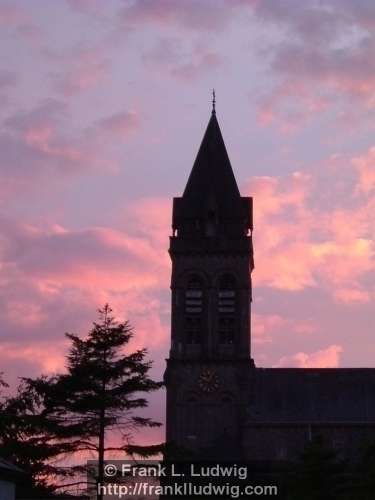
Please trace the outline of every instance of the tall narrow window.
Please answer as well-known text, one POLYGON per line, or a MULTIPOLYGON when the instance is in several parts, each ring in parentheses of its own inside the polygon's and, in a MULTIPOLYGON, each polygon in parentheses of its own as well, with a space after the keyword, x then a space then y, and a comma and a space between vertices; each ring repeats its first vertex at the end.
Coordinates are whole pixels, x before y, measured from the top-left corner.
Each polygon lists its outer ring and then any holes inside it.
POLYGON ((214 210, 209 210, 208 215, 207 213, 206 228, 206 236, 211 237, 215 236, 216 232, 216 218, 214 210))
POLYGON ((203 301, 203 286, 202 281, 198 275, 192 275, 189 279, 185 293, 185 316, 186 342, 189 344, 201 344, 202 323, 203 301))
POLYGON ((218 324, 219 344, 233 344, 235 336, 236 312, 236 285, 234 277, 230 275, 224 275, 220 280, 219 284, 218 299, 218 324))

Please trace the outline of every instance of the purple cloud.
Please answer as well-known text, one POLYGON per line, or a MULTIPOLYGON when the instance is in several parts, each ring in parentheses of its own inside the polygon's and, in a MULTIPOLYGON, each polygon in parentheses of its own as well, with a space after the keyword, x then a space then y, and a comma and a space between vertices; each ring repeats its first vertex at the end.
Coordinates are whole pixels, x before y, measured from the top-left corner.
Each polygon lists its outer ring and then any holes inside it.
POLYGON ((154 46, 143 53, 142 58, 146 65, 151 68, 155 69, 155 71, 166 70, 169 75, 177 79, 189 82, 204 75, 212 73, 223 64, 223 57, 218 53, 200 45, 193 47, 185 47, 181 40, 174 37, 167 38, 163 37, 156 42, 154 46))
POLYGON ((80 43, 70 49, 59 52, 48 50, 44 51, 47 58, 52 63, 58 63, 59 69, 50 72, 50 77, 54 88, 65 97, 70 97, 87 91, 95 88, 109 76, 111 68, 111 64, 107 54, 102 48, 92 47, 88 47, 80 43))
POLYGON ((133 24, 152 23, 163 25, 174 25, 189 29, 206 31, 210 32, 223 29, 230 22, 232 9, 236 7, 236 2, 229 4, 222 0, 207 0, 203 2, 199 0, 160 0, 156 2, 152 0, 137 0, 133 2, 128 2, 120 11, 120 17, 123 24, 133 24))
MULTIPOLYGON (((4 120, 0 135, 0 148, 2 153, 0 160, 0 177, 2 181, 1 193, 3 196, 39 184, 39 179, 48 176, 53 177, 57 175, 61 178, 67 176, 80 174, 91 171, 116 171, 117 163, 112 159, 106 144, 102 144, 98 139, 103 132, 103 124, 111 124, 119 130, 121 116, 106 118, 99 122, 100 126, 89 127, 83 130, 75 130, 70 125, 72 119, 67 105, 61 101, 53 99, 47 99, 29 110, 16 112, 4 120)), ((135 126, 136 118, 129 114, 127 124, 131 128, 135 126)), ((126 124, 122 121, 123 131, 126 124)))
POLYGON ((254 3, 254 12, 258 20, 271 24, 278 29, 278 40, 264 49, 270 60, 269 69, 272 75, 278 76, 279 81, 260 101, 259 113, 263 123, 277 122, 286 124, 301 123, 303 119, 330 108, 335 114, 337 104, 344 104, 340 112, 341 117, 360 113, 359 108, 373 112, 375 105, 375 65, 373 56, 375 41, 373 26, 375 22, 375 6, 369 2, 354 3, 349 1, 339 2, 332 0, 322 3, 317 1, 306 3, 289 0, 283 4, 267 1, 254 3))
POLYGON ((126 137, 138 129, 140 125, 140 117, 136 112, 132 111, 121 111, 97 121, 97 128, 105 133, 112 134, 122 137, 126 137))
POLYGON ((0 70, 0 89, 11 87, 13 87, 17 82, 17 76, 15 72, 14 71, 4 70, 0 70))

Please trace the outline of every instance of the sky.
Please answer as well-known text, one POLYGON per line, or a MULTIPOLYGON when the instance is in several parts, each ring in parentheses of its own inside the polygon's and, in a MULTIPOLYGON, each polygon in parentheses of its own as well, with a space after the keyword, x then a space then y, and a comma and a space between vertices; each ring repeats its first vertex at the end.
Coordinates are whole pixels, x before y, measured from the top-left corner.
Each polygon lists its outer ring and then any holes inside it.
MULTIPOLYGON (((375 267, 374 252, 375 212, 375 3, 369 0, 109 0, 0 0, 0 369, 11 383, 19 377, 64 371, 65 331, 85 336, 101 305, 109 301, 117 318, 128 319, 136 331, 133 346, 149 348, 155 378, 162 376, 170 342, 170 260, 167 252, 172 198, 182 193, 211 112, 211 90, 215 87, 217 116, 242 196, 254 197, 254 225, 255 268, 253 274, 252 353, 257 366, 334 367, 375 366, 375 267)), ((156 395, 151 399, 154 414, 164 419, 164 398, 156 395)))

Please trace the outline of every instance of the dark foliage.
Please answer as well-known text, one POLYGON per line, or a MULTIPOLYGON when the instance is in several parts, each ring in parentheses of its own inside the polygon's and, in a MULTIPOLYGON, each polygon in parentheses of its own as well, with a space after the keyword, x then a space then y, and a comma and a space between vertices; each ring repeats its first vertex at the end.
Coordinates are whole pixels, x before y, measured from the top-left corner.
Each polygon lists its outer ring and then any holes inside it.
POLYGON ((144 395, 161 387, 163 383, 152 380, 149 375, 152 363, 146 360, 147 354, 146 348, 129 353, 125 350, 134 334, 128 322, 117 323, 108 304, 99 313, 99 322, 95 322, 86 339, 70 334, 66 334, 71 343, 67 359, 67 372, 53 377, 42 377, 35 379, 24 379, 16 396, 5 400, 1 406, 0 455, 11 460, 26 471, 30 480, 29 488, 45 490, 40 493, 45 495, 57 489, 49 485, 57 476, 83 472, 82 467, 65 468, 56 466, 55 459, 83 451, 89 451, 99 462, 98 481, 103 482, 103 461, 107 452, 120 453, 119 458, 125 458, 126 453, 148 456, 160 453, 163 445, 139 446, 133 443, 135 432, 145 427, 156 427, 162 424, 142 415, 142 410, 149 405, 144 395), (112 432, 116 433, 118 446, 107 446, 107 437, 112 432))
POLYGON ((323 439, 318 436, 309 443, 306 447, 295 470, 290 479, 288 487, 288 500, 335 500, 347 498, 346 495, 352 488, 352 475, 348 473, 347 467, 339 458, 336 452, 327 447, 323 439))
POLYGON ((1 404, 0 411, 1 420, 0 431, 0 456, 9 461, 24 471, 18 489, 18 495, 25 495, 29 498, 42 496, 47 497, 53 493, 54 489, 51 483, 54 479, 68 476, 73 473, 67 468, 61 467, 56 463, 57 459, 72 451, 71 444, 64 442, 57 442, 55 436, 43 414, 44 409, 43 402, 39 394, 31 389, 26 382, 21 382, 16 395, 4 399, 1 404))

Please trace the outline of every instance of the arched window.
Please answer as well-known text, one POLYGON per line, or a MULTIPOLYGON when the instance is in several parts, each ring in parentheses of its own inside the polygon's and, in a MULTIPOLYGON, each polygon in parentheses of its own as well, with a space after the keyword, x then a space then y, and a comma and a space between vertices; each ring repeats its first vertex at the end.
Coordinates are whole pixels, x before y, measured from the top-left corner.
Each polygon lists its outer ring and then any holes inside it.
POLYGON ((202 323, 203 301, 203 284, 201 278, 197 275, 193 275, 189 278, 185 292, 185 318, 186 340, 187 344, 201 344, 202 323))
POLYGON ((236 282, 233 276, 229 275, 223 275, 219 281, 218 300, 218 324, 219 344, 233 344, 235 336, 236 312, 236 282))

